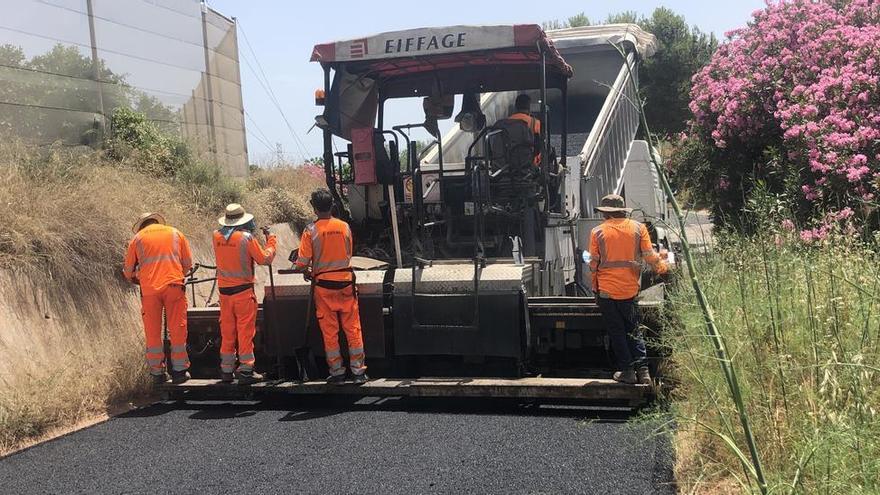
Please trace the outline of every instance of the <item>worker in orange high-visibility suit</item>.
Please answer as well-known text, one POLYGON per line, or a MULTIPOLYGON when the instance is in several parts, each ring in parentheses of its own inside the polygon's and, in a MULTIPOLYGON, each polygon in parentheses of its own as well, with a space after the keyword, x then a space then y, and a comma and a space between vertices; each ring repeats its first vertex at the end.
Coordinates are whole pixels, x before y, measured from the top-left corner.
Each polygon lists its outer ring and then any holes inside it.
POLYGON ((164 383, 167 379, 164 357, 164 346, 162 338, 162 323, 164 310, 171 346, 172 381, 178 384, 187 381, 190 377, 188 370, 190 365, 187 352, 187 302, 184 280, 185 274, 192 268, 192 257, 189 243, 182 233, 170 226, 166 225, 163 217, 156 213, 148 213, 141 216, 133 226, 134 237, 130 242, 125 256, 123 274, 128 281, 140 285, 142 305, 142 316, 146 339, 146 359, 155 384, 164 383))
POLYGON ((632 210, 625 207, 625 200, 616 194, 603 197, 597 211, 602 213, 605 221, 592 230, 590 241, 590 266, 592 289, 596 296, 617 362, 618 371, 613 374, 614 380, 625 383, 636 383, 651 384, 651 379, 647 364, 646 346, 640 331, 636 298, 640 291, 642 266, 644 261, 659 274, 667 273, 667 265, 653 249, 647 228, 642 224, 626 217, 632 210))
POLYGON ((306 273, 306 277, 311 277, 314 284, 314 298, 316 313, 322 333, 327 363, 330 375, 327 380, 330 384, 343 384, 346 378, 338 338, 341 323, 348 343, 349 363, 354 383, 361 384, 367 382, 365 359, 356 287, 351 262, 353 242, 350 228, 347 223, 331 216, 333 198, 327 189, 320 189, 311 194, 311 204, 318 218, 315 222, 307 226, 301 238, 296 268, 306 273))
POLYGON ((257 302, 254 290, 254 264, 270 265, 275 255, 277 239, 266 231, 266 249, 262 247, 253 234, 256 229, 252 214, 246 213, 240 204, 229 204, 224 215, 217 220, 222 227, 214 232, 213 241, 216 263, 217 284, 220 292, 221 366, 221 380, 229 384, 236 377, 241 385, 262 381, 263 376, 254 371, 255 358, 253 341, 256 333, 257 302))
POLYGON ((540 165, 542 157, 540 151, 542 146, 541 133, 541 121, 531 115, 530 111, 531 103, 531 97, 527 94, 519 94, 515 101, 515 113, 511 114, 508 118, 514 120, 519 120, 525 123, 533 135, 535 146, 535 152, 534 165, 540 165))

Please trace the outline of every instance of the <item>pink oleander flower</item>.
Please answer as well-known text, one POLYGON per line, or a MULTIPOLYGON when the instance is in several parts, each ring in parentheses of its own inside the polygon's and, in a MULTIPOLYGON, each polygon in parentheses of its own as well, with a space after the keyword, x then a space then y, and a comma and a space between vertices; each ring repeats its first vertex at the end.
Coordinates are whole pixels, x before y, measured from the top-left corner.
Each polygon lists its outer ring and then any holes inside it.
POLYGON ((855 213, 853 209, 849 207, 845 207, 835 215, 837 221, 838 220, 843 220, 852 217, 855 213))
MULTIPOLYGON (((708 64, 693 75, 690 107, 693 117, 687 138, 713 147, 718 156, 738 157, 737 153, 745 153, 740 172, 744 178, 753 170, 753 163, 761 162, 763 174, 784 173, 790 170, 800 170, 802 203, 818 212, 827 207, 826 198, 843 201, 837 219, 849 219, 859 211, 860 201, 871 201, 880 195, 880 68, 880 3, 876 0, 768 0, 766 7, 753 13, 753 19, 747 27, 730 31, 708 64), (766 160, 763 151, 773 149, 775 160, 766 160)), ((805 242, 827 237, 829 226, 820 226, 800 232, 805 242)), ((718 180, 717 189, 723 191, 736 174, 726 167, 724 181, 718 180)))

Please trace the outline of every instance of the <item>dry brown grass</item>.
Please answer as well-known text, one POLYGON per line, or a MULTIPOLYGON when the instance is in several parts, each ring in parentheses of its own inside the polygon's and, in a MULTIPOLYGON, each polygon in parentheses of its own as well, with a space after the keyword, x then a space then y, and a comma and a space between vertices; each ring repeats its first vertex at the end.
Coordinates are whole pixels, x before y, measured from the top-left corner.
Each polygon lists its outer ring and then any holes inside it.
POLYGON ((41 152, 20 144, 0 145, 0 215, 0 268, 29 269, 31 275, 44 274, 59 283, 115 275, 121 268, 121 253, 131 235, 131 224, 138 214, 145 211, 161 211, 169 222, 187 233, 205 231, 209 223, 200 215, 194 214, 194 204, 181 195, 179 188, 167 182, 146 177, 130 169, 115 167, 98 153, 59 149, 41 152))
POLYGON ((243 201, 245 207, 251 208, 257 218, 270 223, 291 223, 294 228, 299 231, 309 222, 313 220, 312 210, 308 203, 309 194, 317 188, 325 186, 323 180, 316 175, 315 171, 304 167, 284 166, 258 169, 251 174, 243 201))
POLYGON ((0 296, 0 385, 0 453, 11 449, 24 440, 41 435, 53 428, 73 424, 106 412, 111 405, 148 392, 143 362, 143 342, 139 328, 138 300, 131 293, 97 282, 84 281, 79 287, 43 286, 18 273, 3 272, 0 296))
MULTIPOLYGON (((169 183, 145 177, 129 169, 117 167, 93 151, 61 149, 40 151, 12 141, 0 147, 0 247, 0 452, 8 450, 24 440, 105 412, 111 404, 145 393, 147 385, 143 361, 143 340, 136 292, 120 277, 122 257, 134 218, 142 211, 153 210, 165 212, 168 220, 186 232, 206 232, 207 220, 179 197, 178 188, 169 183)), ((195 235, 194 244, 203 246, 207 234, 195 235)))
MULTIPOLYGON (((38 149, 8 141, 0 145, 0 271, 0 453, 8 451, 23 442, 103 414, 116 403, 144 395, 149 389, 143 355, 143 336, 136 290, 121 279, 122 258, 133 220, 143 211, 162 211, 169 223, 183 231, 193 244, 196 260, 213 263, 209 242, 218 212, 181 179, 154 179, 87 149, 38 149)), ((258 222, 292 221, 297 224, 308 218, 301 194, 318 183, 297 170, 279 169, 260 174, 259 188, 252 184, 242 202, 258 215, 258 222)), ((211 188, 203 182, 198 193, 211 188)))
POLYGON ((121 279, 122 258, 131 234, 131 224, 142 211, 159 211, 191 240, 196 261, 214 264, 209 240, 217 218, 222 212, 221 200, 238 195, 245 207, 256 214, 259 224, 288 222, 299 228, 312 218, 306 196, 322 182, 304 168, 284 167, 257 171, 244 187, 224 181, 214 183, 208 169, 197 164, 179 177, 161 179, 142 174, 135 157, 128 157, 121 163, 91 149, 37 149, 13 140, 0 141, 0 270, 0 454, 53 431, 103 416, 113 407, 149 392, 143 354, 143 335, 137 291, 121 279))

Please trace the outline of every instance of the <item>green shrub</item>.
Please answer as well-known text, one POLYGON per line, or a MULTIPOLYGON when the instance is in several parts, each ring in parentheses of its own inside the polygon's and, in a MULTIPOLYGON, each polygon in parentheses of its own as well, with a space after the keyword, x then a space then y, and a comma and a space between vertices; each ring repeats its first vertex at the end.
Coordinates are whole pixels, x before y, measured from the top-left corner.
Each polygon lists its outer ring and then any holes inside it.
POLYGON ((188 144, 176 136, 163 132, 157 124, 147 119, 146 115, 126 107, 119 107, 114 110, 111 117, 110 136, 105 146, 110 157, 119 161, 126 161, 139 171, 155 177, 175 177, 180 170, 193 162, 194 158, 188 144))
POLYGON ((106 144, 108 155, 119 163, 125 163, 139 172, 158 178, 168 178, 178 185, 189 201, 208 211, 222 210, 228 203, 240 201, 242 192, 240 185, 232 180, 223 176, 218 166, 197 160, 193 155, 191 147, 177 136, 163 132, 157 124, 148 120, 144 114, 125 107, 121 107, 114 110, 111 120, 111 135, 106 144))
POLYGON ((209 212, 222 211, 228 203, 241 202, 242 194, 242 188, 240 184, 229 178, 223 176, 219 168, 215 165, 202 162, 190 161, 179 168, 174 180, 188 197, 188 201, 198 205, 209 212))

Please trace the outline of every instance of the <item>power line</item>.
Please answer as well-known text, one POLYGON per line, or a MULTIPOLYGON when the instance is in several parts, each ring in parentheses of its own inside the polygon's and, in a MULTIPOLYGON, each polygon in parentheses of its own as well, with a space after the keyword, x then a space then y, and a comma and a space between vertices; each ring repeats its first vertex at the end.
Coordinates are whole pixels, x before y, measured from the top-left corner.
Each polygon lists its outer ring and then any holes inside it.
MULTIPOLYGON (((191 72, 202 73, 203 71, 199 68, 184 66, 137 55, 107 48, 102 46, 98 49, 103 52, 133 59, 157 64, 175 68, 191 72)), ((0 30, 4 30, 24 35, 75 46, 81 47, 85 49, 90 49, 91 45, 80 42, 72 41, 32 32, 30 32, 6 26, 0 25, 0 30)), ((238 84, 233 81, 229 82, 233 84, 238 84)))
POLYGON ((302 156, 303 161, 308 159, 304 144, 297 134, 282 108, 276 96, 269 80, 265 73, 253 48, 239 19, 238 24, 245 43, 260 71, 263 77, 262 79, 246 57, 242 57, 246 64, 253 74, 273 104, 280 114, 302 156))
POLYGON ((250 43, 248 38, 243 28, 242 29, 242 35, 246 45, 251 53, 256 64, 266 84, 271 98, 282 115, 293 136, 297 143, 301 148, 306 148, 297 133, 292 128, 283 111, 281 110, 279 101, 275 93, 270 81, 265 72, 255 51, 250 43))
POLYGON ((284 113, 281 109, 279 104, 275 101, 269 95, 269 92, 264 83, 259 77, 251 65, 246 58, 242 58, 246 65, 251 71, 266 94, 270 99, 270 101, 280 114, 285 123, 288 130, 304 161, 306 158, 306 154, 300 141, 297 137, 284 113))
POLYGON ((273 140, 268 137, 266 133, 262 131, 262 130, 257 123, 252 117, 249 112, 245 110, 244 112, 246 119, 252 124, 248 127, 251 127, 256 130, 263 139, 267 142, 271 142, 273 140))
POLYGON ((257 142, 263 145, 267 150, 272 151, 273 151, 273 147, 266 141, 259 136, 254 133, 250 131, 247 131, 247 134, 254 138, 257 142))

